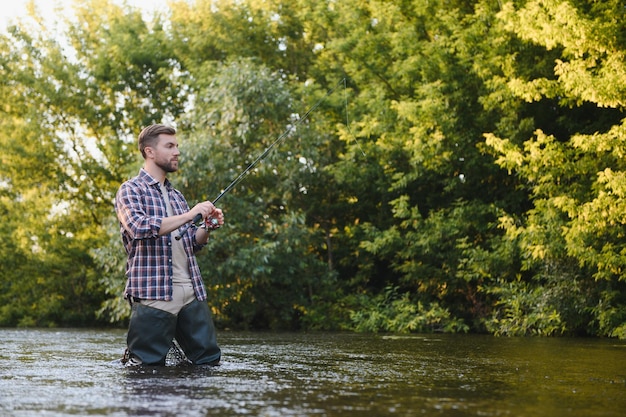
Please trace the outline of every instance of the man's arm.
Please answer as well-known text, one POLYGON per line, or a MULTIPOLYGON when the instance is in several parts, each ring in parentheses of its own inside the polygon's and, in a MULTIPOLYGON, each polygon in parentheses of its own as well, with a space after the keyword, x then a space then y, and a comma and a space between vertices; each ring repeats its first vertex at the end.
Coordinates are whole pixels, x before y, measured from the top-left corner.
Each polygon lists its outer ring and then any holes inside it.
POLYGON ((209 236, 210 235, 209 231, 204 228, 200 227, 201 228, 197 228, 195 236, 196 242, 196 243, 200 245, 204 245, 208 242, 209 236))
MULTIPOLYGON (((159 237, 170 233, 176 230, 185 224, 193 220, 196 215, 200 214, 204 220, 208 217, 216 217, 223 225, 223 215, 221 214, 221 210, 215 208, 211 201, 207 201, 196 204, 192 209, 185 213, 179 215, 164 217, 161 222, 161 226, 159 230, 159 237)), ((208 238, 208 232, 206 236, 195 236, 199 244, 202 241, 206 242, 208 238)))
POLYGON ((191 210, 186 213, 178 215, 173 216, 163 217, 161 222, 161 226, 159 230, 159 237, 170 233, 176 230, 185 224, 193 220, 195 213, 194 215, 191 210))

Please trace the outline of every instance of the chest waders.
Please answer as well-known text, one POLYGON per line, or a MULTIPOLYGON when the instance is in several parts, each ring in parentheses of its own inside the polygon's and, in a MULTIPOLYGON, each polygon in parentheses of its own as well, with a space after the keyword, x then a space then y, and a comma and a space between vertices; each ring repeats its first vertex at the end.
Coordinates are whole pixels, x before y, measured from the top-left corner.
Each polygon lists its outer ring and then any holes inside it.
POLYGON ((178 320, 175 337, 187 358, 197 365, 214 365, 218 364, 221 357, 221 351, 217 343, 216 337, 216 333, 212 317, 209 307, 206 301, 199 301, 196 299, 183 307, 178 314, 178 320))
POLYGON ((206 364, 215 365, 220 361, 221 351, 217 344, 215 330, 209 307, 205 301, 194 300, 182 308, 177 315, 155 308, 143 305, 134 301, 132 305, 132 310, 127 338, 128 349, 130 356, 139 359, 143 365, 165 365, 167 354, 175 338, 185 354, 192 363, 197 365, 206 364))

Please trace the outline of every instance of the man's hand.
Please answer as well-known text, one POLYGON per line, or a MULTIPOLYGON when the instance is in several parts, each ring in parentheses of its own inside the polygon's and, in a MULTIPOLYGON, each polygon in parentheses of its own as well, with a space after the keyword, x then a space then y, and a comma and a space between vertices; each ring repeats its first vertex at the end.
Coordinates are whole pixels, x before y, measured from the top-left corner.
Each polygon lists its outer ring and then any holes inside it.
POLYGON ((224 216, 222 210, 218 208, 214 208, 216 209, 206 218, 205 219, 205 223, 209 229, 216 229, 220 227, 224 224, 224 216))
POLYGON ((206 219, 210 217, 214 217, 211 215, 217 210, 213 203, 209 201, 205 201, 197 204, 187 213, 190 215, 189 221, 193 220, 196 216, 196 215, 200 214, 202 219, 206 219))

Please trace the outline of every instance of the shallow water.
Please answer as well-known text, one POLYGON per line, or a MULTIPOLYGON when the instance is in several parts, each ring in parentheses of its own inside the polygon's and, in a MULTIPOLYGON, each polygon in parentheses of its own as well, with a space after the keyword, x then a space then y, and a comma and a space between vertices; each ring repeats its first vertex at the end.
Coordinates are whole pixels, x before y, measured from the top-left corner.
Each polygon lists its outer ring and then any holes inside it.
POLYGON ((0 356, 0 414, 8 416, 97 416, 421 416, 626 416, 626 342, 595 339, 498 338, 473 335, 426 335, 394 336, 351 334, 243 333, 221 332, 218 337, 224 355, 219 367, 149 367, 131 370, 118 364, 125 346, 125 332, 121 330, 0 330, 2 345, 0 356))

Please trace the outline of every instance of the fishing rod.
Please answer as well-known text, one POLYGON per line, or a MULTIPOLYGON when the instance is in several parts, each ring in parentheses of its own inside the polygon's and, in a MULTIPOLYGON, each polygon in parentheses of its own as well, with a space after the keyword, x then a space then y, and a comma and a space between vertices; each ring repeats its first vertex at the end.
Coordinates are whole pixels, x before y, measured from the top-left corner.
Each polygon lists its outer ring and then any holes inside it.
MULTIPOLYGON (((346 80, 344 77, 337 85, 330 89, 328 91, 325 95, 306 111, 302 118, 299 118, 296 122, 292 124, 273 142, 244 170, 225 188, 220 193, 212 202, 214 205, 226 194, 230 191, 245 178, 246 174, 252 170, 256 165, 266 158, 273 148, 282 141, 300 124, 309 117, 309 115, 321 105, 321 103, 337 89, 339 85, 343 83, 345 87, 346 80)), ((176 240, 180 240, 190 227, 195 224, 196 225, 200 223, 202 219, 202 214, 197 214, 190 223, 185 224, 180 230, 176 240)), ((216 229, 219 227, 217 219, 212 219, 211 217, 209 228, 216 229)))

